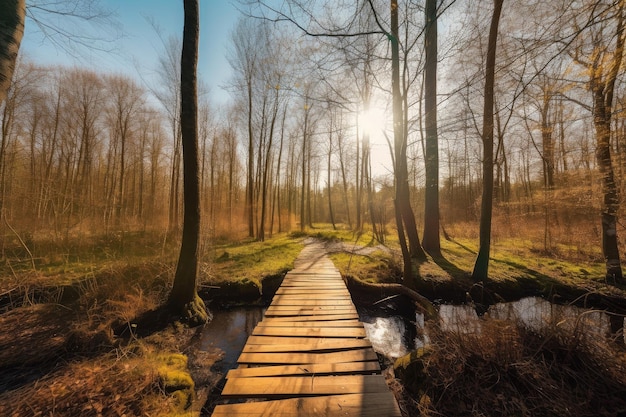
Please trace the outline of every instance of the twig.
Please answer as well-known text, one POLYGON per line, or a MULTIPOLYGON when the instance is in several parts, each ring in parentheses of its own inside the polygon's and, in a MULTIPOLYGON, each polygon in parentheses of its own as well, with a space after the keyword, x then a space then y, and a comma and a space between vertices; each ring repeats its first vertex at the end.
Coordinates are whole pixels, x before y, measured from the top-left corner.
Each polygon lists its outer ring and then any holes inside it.
POLYGON ((9 224, 5 214, 3 211, 2 216, 6 225, 15 235, 21 244, 28 254, 30 258, 33 270, 36 271, 36 268, 34 258, 31 251, 21 237, 13 227, 9 224))

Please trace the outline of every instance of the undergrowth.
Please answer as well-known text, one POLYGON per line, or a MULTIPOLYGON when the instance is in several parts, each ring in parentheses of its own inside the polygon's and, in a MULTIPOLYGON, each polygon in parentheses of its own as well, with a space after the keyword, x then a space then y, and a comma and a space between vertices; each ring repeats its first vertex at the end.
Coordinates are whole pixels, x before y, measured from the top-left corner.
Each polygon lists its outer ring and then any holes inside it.
POLYGON ((470 332, 466 329, 444 330, 435 325, 428 329, 429 345, 401 363, 397 363, 396 374, 404 379, 403 387, 396 387, 402 393, 400 402, 408 415, 439 416, 558 416, 582 417, 626 415, 626 354, 623 348, 603 338, 588 337, 578 328, 565 328, 557 323, 539 332, 510 321, 486 319, 481 321, 480 332, 470 332))

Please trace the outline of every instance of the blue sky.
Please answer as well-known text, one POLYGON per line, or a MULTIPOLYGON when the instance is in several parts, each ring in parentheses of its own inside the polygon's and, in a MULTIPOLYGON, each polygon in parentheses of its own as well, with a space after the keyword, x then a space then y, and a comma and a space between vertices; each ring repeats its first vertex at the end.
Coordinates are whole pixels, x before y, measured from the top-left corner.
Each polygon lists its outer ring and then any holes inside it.
MULTIPOLYGON (((153 20, 161 30, 161 34, 165 40, 172 35, 182 36, 184 14, 182 0, 100 0, 100 6, 114 12, 118 26, 102 24, 98 26, 82 23, 92 36, 103 34, 102 38, 117 39, 106 46, 111 52, 94 51, 82 46, 73 53, 57 46, 41 32, 33 20, 27 19, 20 53, 29 60, 44 65, 64 65, 86 67, 93 69, 136 76, 141 72, 141 77, 149 79, 157 65, 157 61, 163 47, 149 20, 153 20)), ((230 0, 200 0, 200 45, 198 71, 200 77, 209 87, 215 104, 222 104, 227 100, 227 96, 221 88, 230 78, 230 68, 226 58, 227 48, 231 32, 240 14, 230 0)), ((77 25, 80 23, 60 20, 60 26, 77 25)))

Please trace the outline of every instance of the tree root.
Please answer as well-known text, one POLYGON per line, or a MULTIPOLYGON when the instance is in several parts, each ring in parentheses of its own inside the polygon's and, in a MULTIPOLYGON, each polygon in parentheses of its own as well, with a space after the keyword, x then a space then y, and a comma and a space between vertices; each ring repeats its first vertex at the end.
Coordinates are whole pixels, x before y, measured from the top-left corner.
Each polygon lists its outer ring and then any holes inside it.
POLYGON ((370 283, 361 281, 351 276, 345 276, 344 279, 348 287, 353 290, 360 291, 381 293, 385 296, 396 295, 402 295, 407 297, 415 303, 416 307, 424 316, 425 320, 436 320, 438 316, 437 312, 433 305, 428 299, 417 292, 401 284, 392 284, 370 283))
POLYGON ((181 312, 182 318, 181 316, 182 321, 189 325, 190 327, 194 327, 205 324, 209 321, 209 314, 207 311, 204 301, 196 294, 193 300, 189 303, 185 304, 181 312))

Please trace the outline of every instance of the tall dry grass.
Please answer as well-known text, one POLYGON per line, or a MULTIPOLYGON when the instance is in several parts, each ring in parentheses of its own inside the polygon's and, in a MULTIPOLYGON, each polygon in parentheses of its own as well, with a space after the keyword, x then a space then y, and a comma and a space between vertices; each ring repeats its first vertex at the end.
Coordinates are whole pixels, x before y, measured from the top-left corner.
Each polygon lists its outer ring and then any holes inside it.
POLYGON ((404 383, 404 387, 397 387, 402 392, 401 403, 408 415, 435 416, 555 416, 581 417, 626 415, 626 353, 623 347, 607 339, 595 337, 586 337, 579 326, 567 327, 554 323, 537 332, 512 321, 486 319, 481 322, 481 332, 469 332, 463 329, 445 331, 434 325, 427 330, 431 343, 417 363, 418 377, 404 383))

